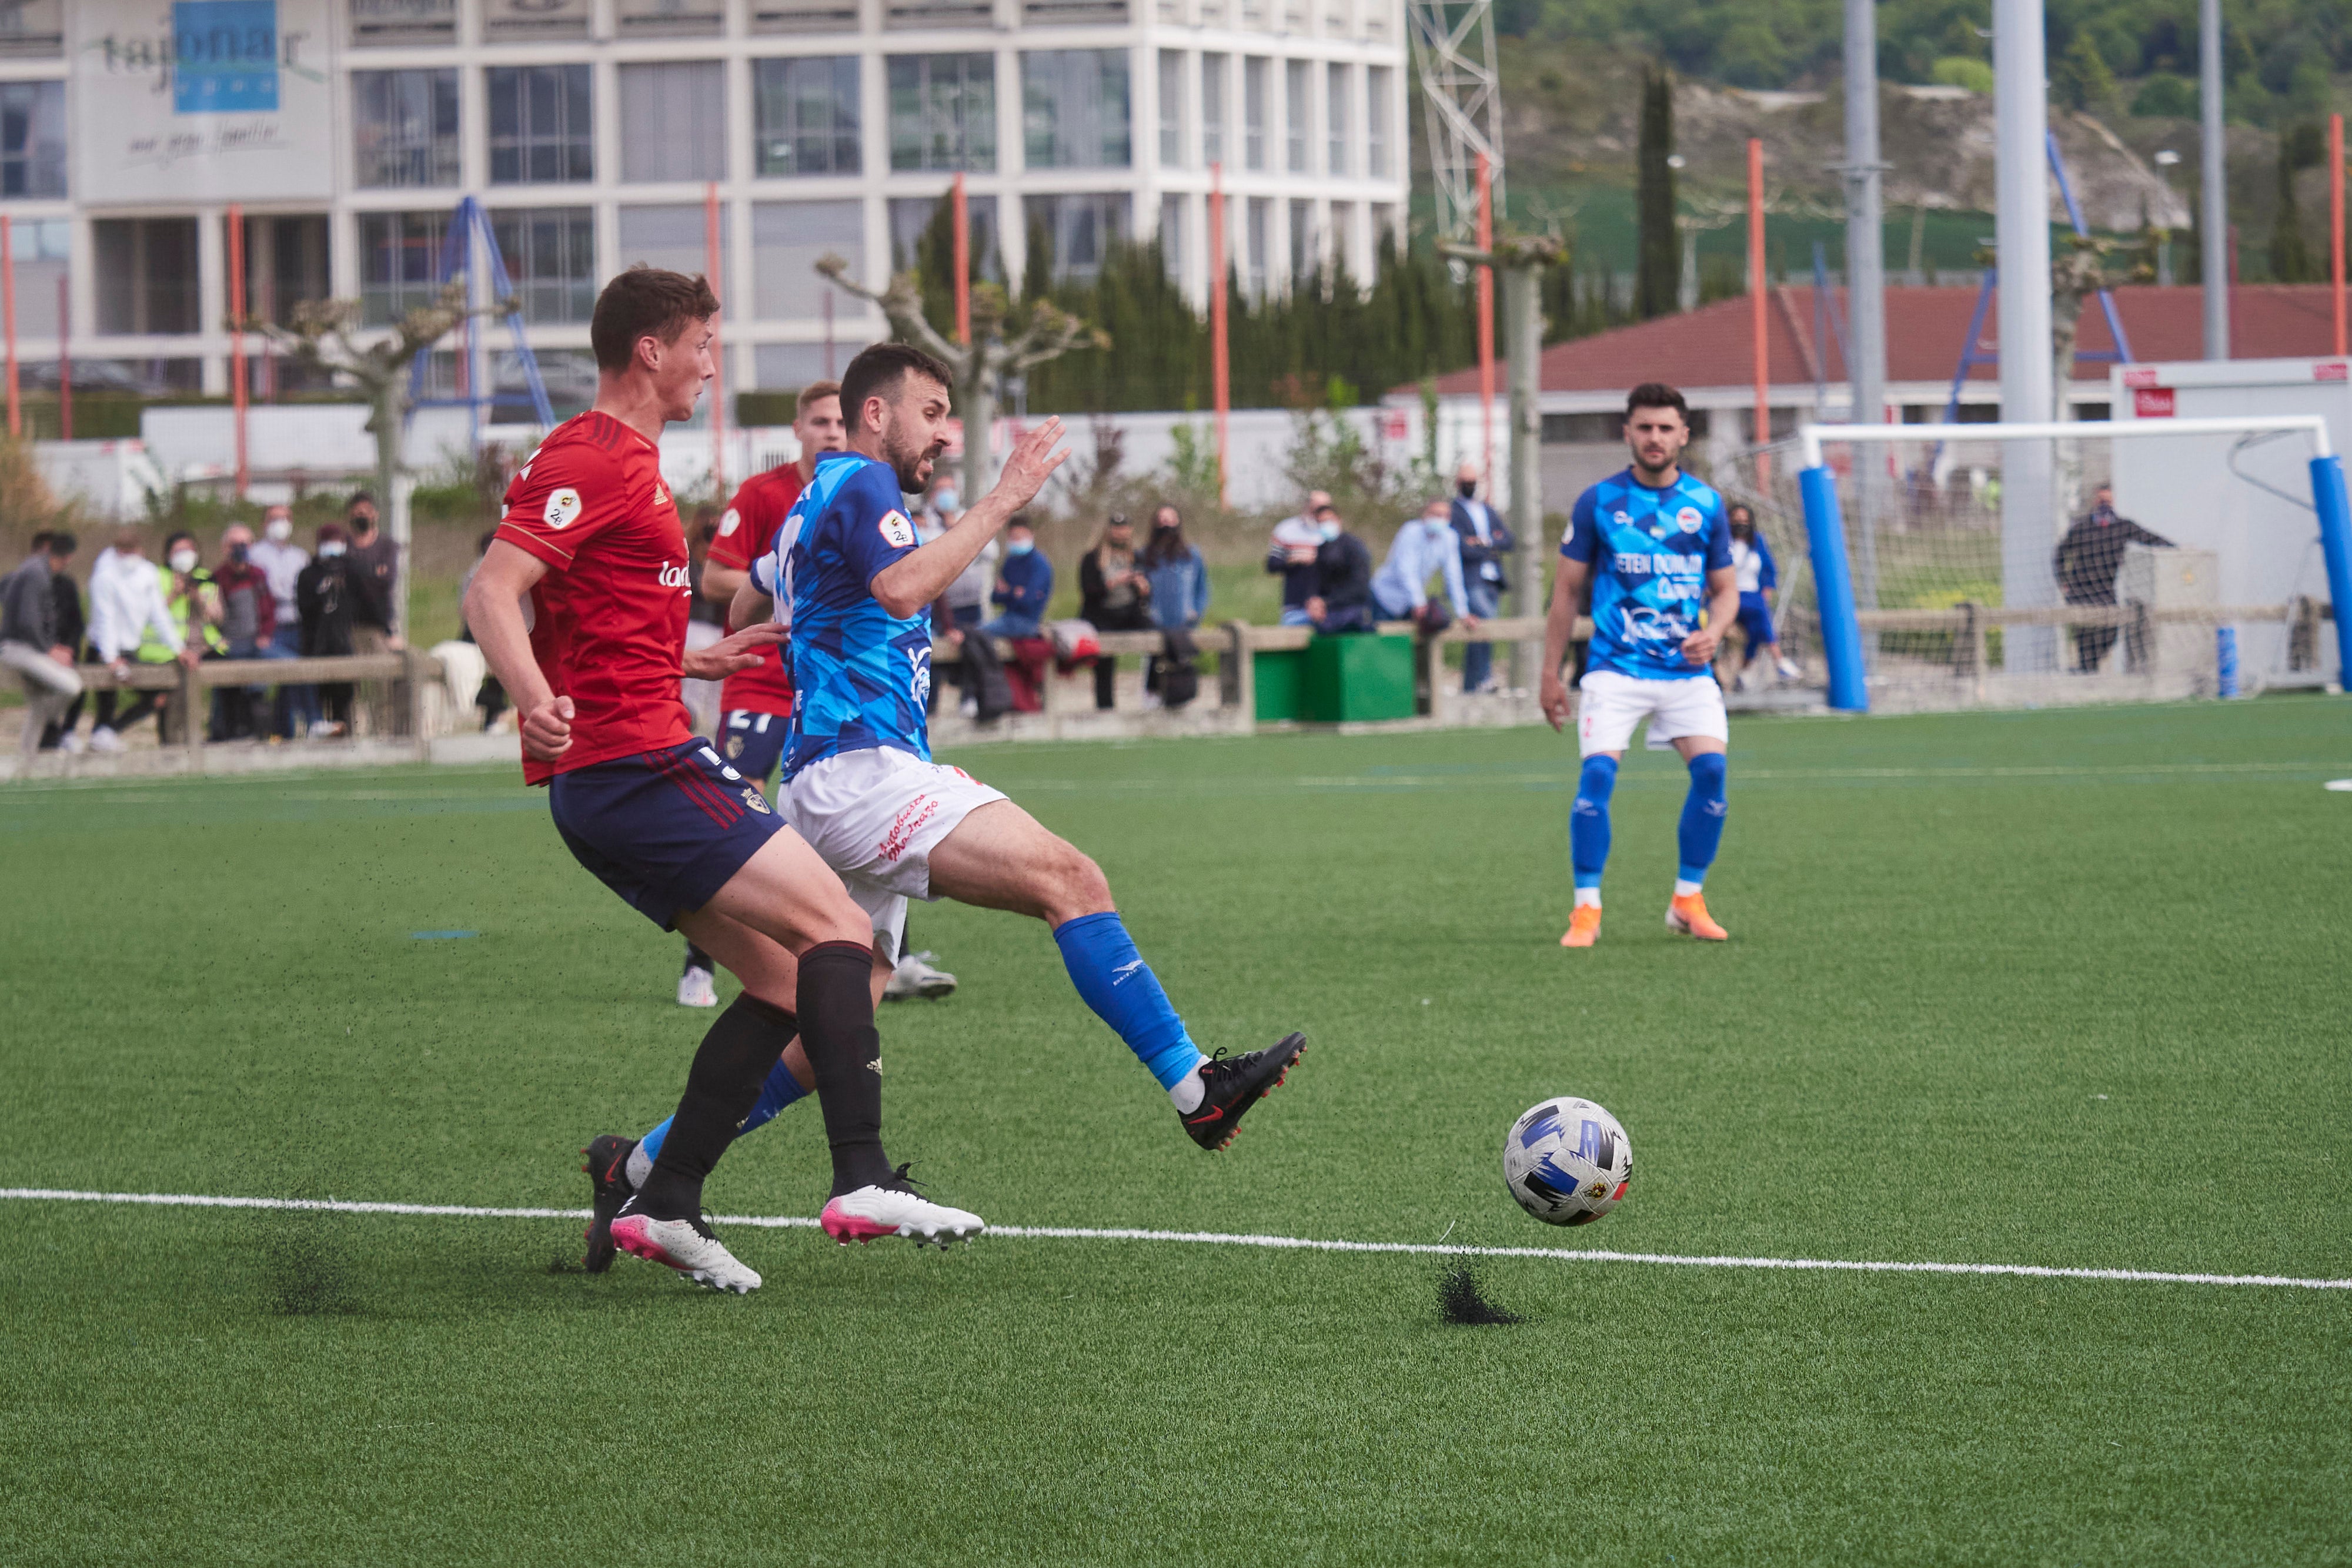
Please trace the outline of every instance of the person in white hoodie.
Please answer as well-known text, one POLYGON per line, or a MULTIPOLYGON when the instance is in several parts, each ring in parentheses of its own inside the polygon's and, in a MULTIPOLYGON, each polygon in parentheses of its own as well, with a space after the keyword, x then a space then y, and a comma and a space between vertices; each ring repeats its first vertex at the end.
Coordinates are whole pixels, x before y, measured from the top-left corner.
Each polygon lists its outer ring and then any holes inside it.
MULTIPOLYGON (((310 562, 310 553, 292 541, 293 525, 289 506, 272 505, 265 511, 264 538, 251 545, 247 558, 266 574, 276 607, 272 639, 261 651, 262 658, 289 661, 301 656, 301 621, 296 601, 296 586, 302 570, 310 562)), ((281 685, 278 690, 272 712, 272 732, 289 739, 302 737, 320 716, 316 686, 304 685, 281 685)))
MULTIPOLYGON (((171 613, 158 568, 144 558, 144 542, 135 529, 124 528, 92 564, 89 584, 90 601, 89 638, 100 661, 111 666, 118 679, 127 676, 131 662, 142 652, 168 650, 169 656, 188 664, 194 660, 171 613)), ((121 751, 120 732, 144 719, 160 706, 156 693, 141 693, 129 709, 117 715, 118 689, 110 686, 97 693, 95 721, 89 745, 97 751, 121 751)))

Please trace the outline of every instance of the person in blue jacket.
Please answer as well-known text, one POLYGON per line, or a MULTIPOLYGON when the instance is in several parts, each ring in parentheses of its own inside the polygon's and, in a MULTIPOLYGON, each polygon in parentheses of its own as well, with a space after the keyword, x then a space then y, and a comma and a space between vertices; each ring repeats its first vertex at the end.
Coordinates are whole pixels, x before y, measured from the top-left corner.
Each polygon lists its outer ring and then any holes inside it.
MULTIPOLYGON (((1154 510, 1150 537, 1138 555, 1138 566, 1150 582, 1149 607, 1155 625, 1163 632, 1189 633, 1200 625, 1211 601, 1211 587, 1202 552, 1185 538, 1179 509, 1164 503, 1154 510)), ((1147 700, 1160 696, 1163 660, 1156 656, 1146 663, 1147 700)))
POLYGON ((1737 622, 1742 633, 1744 646, 1734 689, 1744 689, 1747 670, 1762 653, 1781 679, 1796 680, 1802 672, 1781 653, 1772 619, 1772 601, 1778 586, 1776 563, 1760 531, 1756 528, 1751 509, 1742 504, 1733 504, 1727 513, 1732 561, 1738 570, 1740 599, 1737 622))
POLYGON ((1025 518, 1016 517, 1008 522, 1004 533, 1004 555, 991 598, 1001 612, 980 630, 983 635, 1013 639, 1041 636, 1042 620, 1053 591, 1055 574, 1050 562, 1035 547, 1034 530, 1025 518))

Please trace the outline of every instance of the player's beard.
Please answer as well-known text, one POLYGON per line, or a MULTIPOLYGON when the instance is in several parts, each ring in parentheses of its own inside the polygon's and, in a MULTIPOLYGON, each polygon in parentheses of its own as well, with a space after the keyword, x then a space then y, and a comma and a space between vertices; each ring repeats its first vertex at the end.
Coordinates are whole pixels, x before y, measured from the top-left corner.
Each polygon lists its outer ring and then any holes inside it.
POLYGON ((893 468, 902 493, 908 495, 921 495, 927 490, 937 459, 944 451, 944 442, 934 442, 919 445, 900 445, 896 430, 886 434, 882 456, 893 468))

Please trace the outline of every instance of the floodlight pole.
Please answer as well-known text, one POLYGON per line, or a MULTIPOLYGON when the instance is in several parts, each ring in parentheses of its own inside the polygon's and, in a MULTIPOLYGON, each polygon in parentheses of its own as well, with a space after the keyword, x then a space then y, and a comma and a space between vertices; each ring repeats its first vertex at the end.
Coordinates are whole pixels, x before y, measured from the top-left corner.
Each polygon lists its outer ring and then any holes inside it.
MULTIPOLYGON (((1996 99, 1996 199, 2001 420, 2004 424, 2041 425, 2054 419, 2050 220, 2045 141, 2048 121, 2042 0, 1995 0, 1993 11, 1996 99)), ((2001 460, 2001 546, 2003 603, 2013 608, 2049 606, 2058 602, 2052 553, 2056 537, 2054 474, 2050 446, 2042 441, 2006 441, 2001 460)), ((2010 627, 2005 634, 2007 665, 2012 672, 2042 673, 2057 667, 2054 627, 2010 627)))
POLYGON ((2340 112, 2329 116, 2327 166, 2329 173, 2330 270, 2334 354, 2340 358, 2347 354, 2347 329, 2345 217, 2345 168, 2344 118, 2340 112))
POLYGON ((2200 131, 2202 172, 2201 249, 2204 359, 2219 361, 2231 358, 2229 295, 2233 279, 2226 177, 2226 132, 2224 118, 2221 0, 2200 0, 2200 131))
MULTIPOLYGON (((1857 423, 1885 421, 1886 367, 1884 248, 1883 165, 1881 158, 1874 0, 1843 0, 1846 143, 1847 270, 1852 417, 1857 423)), ((1876 607, 1875 530, 1880 508, 1883 465, 1857 465, 1853 471, 1855 507, 1855 592, 1862 608, 1876 607)))
POLYGON ((1751 137, 1748 142, 1748 264, 1755 401, 1753 443, 1759 450, 1755 478, 1758 493, 1768 495, 1771 457, 1762 450, 1770 440, 1769 348, 1769 308, 1766 291, 1766 242, 1763 186, 1763 145, 1760 139, 1751 137))

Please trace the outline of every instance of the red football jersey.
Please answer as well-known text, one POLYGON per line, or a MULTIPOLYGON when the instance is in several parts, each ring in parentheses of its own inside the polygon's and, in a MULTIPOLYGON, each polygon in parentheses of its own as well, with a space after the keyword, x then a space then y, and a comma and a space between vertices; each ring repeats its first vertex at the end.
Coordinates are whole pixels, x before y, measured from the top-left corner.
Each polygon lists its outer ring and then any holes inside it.
POLYGON ((559 424, 520 472, 509 488, 497 537, 544 560, 550 570, 534 590, 533 655, 553 691, 574 701, 572 745, 555 763, 524 762, 527 782, 542 784, 555 774, 683 743, 692 737, 681 693, 682 658, 690 608, 687 546, 679 515, 661 478, 656 444, 608 415, 591 411, 559 424))
MULTIPOLYGON (((733 497, 709 548, 708 560, 723 567, 744 571, 772 549, 775 535, 799 497, 804 484, 797 463, 787 463, 747 479, 733 497)), ((792 713, 793 691, 783 645, 767 652, 761 666, 728 677, 721 690, 721 713, 742 710, 787 717, 792 713)))

